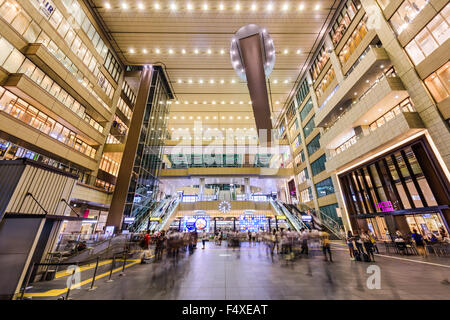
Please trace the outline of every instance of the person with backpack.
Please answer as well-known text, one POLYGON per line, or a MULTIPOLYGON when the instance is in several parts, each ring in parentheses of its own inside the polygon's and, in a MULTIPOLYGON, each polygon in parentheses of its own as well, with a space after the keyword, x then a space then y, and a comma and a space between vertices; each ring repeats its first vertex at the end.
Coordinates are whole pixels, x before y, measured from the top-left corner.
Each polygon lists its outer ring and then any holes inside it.
POLYGON ((352 232, 349 230, 347 234, 346 241, 347 245, 349 249, 350 257, 351 260, 355 260, 354 251, 355 250, 353 242, 354 238, 352 232))
POLYGON ((412 232, 411 238, 414 240, 417 251, 420 254, 418 255, 425 256, 426 254, 425 246, 424 244, 424 240, 421 234, 416 231, 418 230, 414 229, 413 230, 413 234, 412 232))

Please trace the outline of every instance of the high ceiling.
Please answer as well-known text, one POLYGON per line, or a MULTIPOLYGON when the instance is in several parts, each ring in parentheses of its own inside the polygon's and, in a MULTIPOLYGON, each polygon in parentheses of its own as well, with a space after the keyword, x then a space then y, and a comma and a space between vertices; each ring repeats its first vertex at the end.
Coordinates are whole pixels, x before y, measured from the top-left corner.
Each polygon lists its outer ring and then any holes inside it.
POLYGON ((338 5, 338 0, 269 1, 239 0, 228 1, 178 0, 87 0, 103 21, 105 30, 112 38, 115 49, 124 64, 148 64, 160 62, 164 64, 178 101, 171 105, 169 128, 192 128, 195 120, 202 120, 203 127, 220 128, 251 128, 255 126, 247 85, 235 73, 230 63, 229 50, 231 38, 240 27, 251 23, 259 25, 267 30, 273 38, 276 51, 276 63, 270 78, 269 96, 274 120, 278 115, 294 87, 302 67, 309 61, 338 5))

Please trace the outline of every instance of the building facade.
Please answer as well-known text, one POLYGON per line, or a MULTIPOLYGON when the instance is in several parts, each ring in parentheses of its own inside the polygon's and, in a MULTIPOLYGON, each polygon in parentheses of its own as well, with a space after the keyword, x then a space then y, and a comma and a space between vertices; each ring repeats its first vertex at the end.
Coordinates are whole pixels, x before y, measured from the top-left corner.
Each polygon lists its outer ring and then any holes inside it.
POLYGON ((449 39, 450 5, 448 1, 418 0, 396 1, 350 0, 341 5, 298 86, 278 122, 279 133, 289 139, 295 172, 292 194, 295 200, 317 210, 332 205, 336 215, 341 216, 346 230, 369 229, 383 239, 387 230, 391 233, 397 230, 407 233, 415 229, 427 235, 449 225, 449 188, 450 144, 449 121, 450 113, 449 84, 449 39))

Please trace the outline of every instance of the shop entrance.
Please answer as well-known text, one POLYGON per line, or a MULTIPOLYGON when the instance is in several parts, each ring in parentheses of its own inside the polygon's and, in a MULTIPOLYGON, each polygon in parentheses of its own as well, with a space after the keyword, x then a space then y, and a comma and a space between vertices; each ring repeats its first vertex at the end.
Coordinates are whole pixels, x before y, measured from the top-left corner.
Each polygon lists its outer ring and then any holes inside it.
POLYGON ((414 228, 415 229, 422 234, 423 238, 424 237, 430 238, 433 233, 437 237, 439 237, 439 229, 443 227, 445 228, 443 221, 439 213, 429 213, 425 214, 414 214, 406 216, 406 220, 412 233, 414 228))

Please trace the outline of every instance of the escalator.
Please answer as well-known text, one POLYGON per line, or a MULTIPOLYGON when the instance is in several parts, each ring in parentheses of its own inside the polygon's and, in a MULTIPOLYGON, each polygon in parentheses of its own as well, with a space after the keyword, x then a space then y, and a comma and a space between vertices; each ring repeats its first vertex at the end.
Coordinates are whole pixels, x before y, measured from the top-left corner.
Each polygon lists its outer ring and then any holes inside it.
POLYGON ((343 227, 341 222, 320 210, 315 210, 304 204, 300 204, 294 208, 299 212, 303 212, 307 213, 312 217, 312 221, 314 225, 323 230, 325 230, 335 237, 337 239, 345 239, 345 232, 343 231, 343 227))
POLYGON ((289 222, 292 226, 294 230, 299 231, 303 229, 309 229, 307 225, 296 215, 292 214, 290 210, 289 210, 280 202, 274 200, 270 200, 270 202, 277 214, 278 215, 286 216, 289 222))
POLYGON ((156 231, 158 224, 150 223, 148 222, 156 221, 160 224, 162 219, 165 215, 167 210, 172 206, 174 202, 178 202, 178 197, 169 197, 155 204, 154 208, 152 210, 148 210, 145 215, 142 216, 133 226, 133 231, 140 232, 149 229, 149 231, 156 231))

